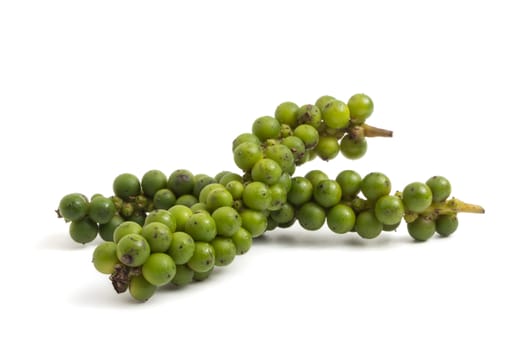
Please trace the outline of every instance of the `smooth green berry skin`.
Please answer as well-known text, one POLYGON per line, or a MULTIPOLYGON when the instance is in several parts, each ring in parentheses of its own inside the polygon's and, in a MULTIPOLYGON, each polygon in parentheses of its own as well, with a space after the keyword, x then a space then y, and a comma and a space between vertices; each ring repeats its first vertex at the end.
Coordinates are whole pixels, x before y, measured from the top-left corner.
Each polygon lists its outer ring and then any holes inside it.
POLYGON ((113 241, 118 244, 121 239, 126 236, 130 234, 135 234, 140 235, 142 232, 142 226, 139 224, 135 222, 131 221, 124 221, 114 229, 113 236, 113 241))
POLYGON ((383 225, 383 231, 387 232, 396 231, 399 226, 401 222, 398 222, 398 223, 391 225, 383 225))
POLYGON ((270 213, 270 217, 278 224, 282 224, 287 223, 294 219, 295 217, 295 211, 294 207, 290 204, 288 203, 284 203, 281 207, 281 208, 277 210, 270 213))
POLYGON ((168 179, 167 183, 167 187, 174 193, 176 197, 186 194, 192 194, 195 182, 193 173, 188 170, 184 169, 178 169, 171 173, 168 179))
POLYGON ((361 190, 364 196, 369 200, 374 201, 385 195, 389 194, 391 190, 391 183, 388 177, 381 173, 377 172, 373 172, 368 174, 362 179, 361 186, 361 190))
POLYGON ((89 203, 86 197, 79 193, 72 193, 65 196, 60 200, 59 207, 59 211, 60 215, 67 221, 76 221, 81 219, 85 217, 88 213, 89 207, 89 203))
POLYGON ((307 124, 312 126, 318 130, 322 122, 322 118, 321 111, 316 105, 307 104, 300 107, 297 111, 297 124, 307 124))
POLYGON ((131 197, 138 196, 141 192, 141 184, 139 179, 135 175, 127 173, 118 175, 114 180, 113 185, 113 190, 115 195, 125 200, 129 199, 131 197))
POLYGON ((228 173, 221 178, 219 182, 221 185, 226 186, 229 182, 234 181, 240 182, 241 184, 243 183, 243 179, 241 175, 234 173, 228 173))
POLYGON ((93 252, 92 261, 96 270, 104 274, 110 274, 114 272, 115 265, 119 262, 116 251, 117 251, 117 245, 113 242, 103 242, 97 246, 93 252))
POLYGON ((295 206, 299 206, 309 201, 313 194, 313 186, 309 180, 303 177, 293 177, 291 183, 291 187, 288 193, 288 202, 295 206))
POLYGON ((114 232, 117 227, 124 222, 124 220, 121 216, 117 214, 112 217, 110 221, 104 224, 100 224, 99 227, 99 234, 101 238, 105 241, 114 241, 113 236, 114 236, 114 232))
POLYGON ((275 139, 279 137, 281 129, 281 126, 278 120, 273 117, 269 116, 264 116, 256 119, 252 125, 252 133, 260 139, 258 140, 265 141, 271 139, 275 139))
POLYGON ((165 224, 169 228, 171 232, 175 232, 177 228, 177 224, 176 220, 168 210, 164 209, 156 209, 152 211, 151 211, 146 218, 145 223, 146 225, 153 222, 159 222, 165 224))
POLYGON ((287 193, 283 186, 279 184, 275 184, 269 187, 271 201, 269 206, 267 209, 271 211, 274 211, 280 209, 285 202, 286 204, 287 198, 287 193))
POLYGON ((341 234, 349 232, 353 229, 355 224, 356 218, 355 214, 352 208, 344 204, 337 204, 328 210, 327 215, 327 226, 335 233, 341 234))
POLYGON ((215 261, 215 253, 212 245, 208 243, 204 242, 195 242, 195 250, 193 255, 190 259, 187 264, 193 271, 202 273, 206 272, 210 270, 214 267, 215 261))
POLYGON ((200 202, 195 204, 190 208, 194 214, 197 213, 204 212, 209 214, 207 205, 204 203, 203 203, 200 202))
POLYGON ((365 138, 359 139, 352 139, 347 133, 342 139, 340 143, 340 151, 343 156, 349 159, 354 160, 362 158, 366 154, 367 150, 367 142, 365 138))
POLYGON ((242 227, 251 233, 252 237, 255 238, 263 235, 267 228, 268 223, 267 218, 261 211, 247 209, 240 212, 242 223, 242 227))
POLYGON ((342 191, 340 185, 334 180, 322 180, 315 187, 313 191, 313 196, 316 202, 325 208, 329 208, 335 205, 340 202, 342 195, 342 191))
POLYGON ((200 199, 198 201, 201 203, 206 204, 208 200, 208 195, 213 191, 217 189, 225 189, 225 188, 222 184, 216 183, 212 183, 207 185, 200 191, 198 198, 200 199))
POLYGON ((297 219, 299 223, 304 229, 313 231, 318 230, 323 226, 326 218, 325 209, 318 204, 314 202, 307 202, 298 209, 297 214, 297 219))
POLYGON ((407 224, 407 229, 410 235, 414 240, 419 241, 425 241, 432 237, 436 230, 436 225, 434 221, 430 219, 423 216, 419 216, 416 220, 407 224))
POLYGON ((209 242, 214 239, 217 233, 216 225, 214 220, 210 214, 206 212, 197 212, 190 217, 186 223, 185 227, 185 231, 196 241, 209 242))
POLYGON ((167 252, 172 258, 177 265, 186 264, 194 254, 195 247, 195 243, 193 239, 189 234, 184 232, 179 231, 173 233, 171 243, 169 248, 167 252))
POLYGON ((179 287, 182 287, 189 284, 193 281, 194 273, 194 271, 185 265, 176 265, 176 273, 174 277, 171 282, 175 285, 179 287))
POLYGON ((174 193, 170 190, 165 188, 166 189, 161 189, 156 192, 153 198, 153 203, 155 208, 158 209, 168 209, 174 205, 175 205, 176 201, 176 197, 174 193))
POLYGON ((454 233, 457 230, 459 223, 456 215, 439 215, 436 220, 436 231, 439 235, 443 237, 447 237, 454 233))
POLYGON ((433 203, 443 202, 450 196, 451 192, 451 185, 449 181, 445 177, 441 176, 434 176, 427 180, 426 185, 431 189, 432 195, 432 199, 433 203))
POLYGON ((207 197, 206 204, 208 210, 211 214, 217 209, 221 207, 232 207, 234 199, 230 192, 223 188, 220 189, 216 189, 210 192, 207 197))
POLYGON ((145 280, 151 284, 158 287, 168 284, 174 277, 176 273, 176 267, 175 263, 172 258, 168 255, 163 253, 152 253, 145 262, 142 267, 142 274, 145 280))
POLYGON ((85 217, 81 219, 70 223, 69 230, 70 237, 76 242, 84 244, 93 241, 97 237, 98 231, 98 227, 97 223, 92 220, 88 217, 85 217))
POLYGON ((350 120, 350 111, 348 105, 342 101, 338 100, 332 100, 324 105, 322 111, 323 118, 327 126, 334 129, 339 129, 343 128, 347 126, 350 120))
POLYGON ((214 248, 215 256, 215 266, 226 266, 232 263, 236 255, 237 251, 235 244, 231 238, 220 237, 216 237, 211 243, 212 247, 214 248))
POLYGON ((216 224, 217 230, 217 234, 226 237, 230 237, 241 228, 242 224, 242 220, 240 214, 234 208, 225 206, 217 209, 212 213, 212 217, 216 224))
POLYGON ((244 254, 249 251, 252 245, 252 236, 250 232, 249 232, 245 229, 241 227, 237 232, 235 232, 231 238, 236 248, 236 255, 240 255, 244 254))
POLYGON ((377 237, 382 232, 383 228, 383 224, 376 218, 372 210, 368 210, 363 212, 359 213, 356 219, 356 223, 355 228, 359 236, 366 239, 372 239, 377 237))
POLYGON ((241 199, 244 191, 244 186, 242 182, 236 180, 232 180, 225 185, 226 190, 228 190, 232 196, 233 200, 241 199))
POLYGON ((101 196, 98 196, 92 200, 89 206, 88 216, 94 221, 100 224, 105 224, 109 222, 113 217, 116 213, 116 209, 114 203, 110 198, 106 198, 101 196))
POLYGON ((375 204, 374 208, 374 212, 376 217, 382 224, 387 225, 394 225, 400 222, 405 214, 404 210, 403 201, 397 196, 386 195, 379 198, 375 204))
POLYGON ((280 124, 284 124, 288 125, 293 129, 297 124, 297 112, 299 109, 298 105, 292 102, 284 102, 279 104, 276 109, 274 114, 275 118, 280 124))
POLYGON ((340 149, 339 143, 337 138, 333 136, 320 136, 318 143, 314 149, 318 156, 322 159, 326 161, 336 158, 339 153, 340 149))
POLYGON ((150 247, 152 253, 159 252, 163 252, 167 251, 171 244, 172 238, 172 233, 168 226, 162 223, 158 222, 152 222, 144 226, 142 231, 142 235, 147 241, 150 247))
MULTIPOLYGON (((257 181, 266 183, 268 185, 272 185, 276 183, 279 179, 282 173, 282 169, 276 161, 267 158, 263 158, 256 163, 252 168, 251 173, 253 181, 257 181)), ((290 155, 292 160, 293 160, 293 156, 290 155)))
POLYGON ((308 172, 307 172, 304 177, 311 183, 314 188, 316 187, 318 183, 324 180, 329 180, 329 176, 327 174, 320 170, 312 170, 308 172))
MULTIPOLYGON (((289 174, 293 174, 295 171, 295 159, 293 154, 291 150, 286 146, 282 144, 275 144, 277 145, 270 146, 265 149, 264 154, 265 157, 276 162, 282 171, 289 174)), ((260 161, 253 167, 255 168, 260 161)), ((252 170, 252 177, 253 175, 253 168, 252 170)))
POLYGON ((336 99, 332 96, 326 95, 319 97, 316 101, 315 105, 321 110, 323 109, 326 104, 336 99))
POLYGON ((246 142, 251 143, 258 145, 262 144, 258 137, 251 133, 242 133, 236 137, 232 143, 232 151, 233 151, 241 144, 246 142))
POLYGON ((341 187, 342 195, 342 199, 348 200, 352 199, 359 194, 361 183, 361 176, 356 172, 352 170, 344 170, 337 175, 336 180, 341 187))
POLYGON ((432 192, 429 186, 423 183, 419 182, 413 182, 405 187, 403 191, 403 201, 405 208, 409 211, 416 213, 420 213, 427 209, 432 203, 432 192))
POLYGON ((144 174, 141 180, 141 185, 143 194, 152 199, 156 192, 162 189, 167 188, 167 177, 162 171, 158 170, 150 170, 144 174))
POLYGON ((249 142, 245 142, 236 147, 234 151, 234 162, 241 170, 245 171, 249 171, 259 160, 263 158, 263 153, 260 146, 256 144, 249 142))
POLYGON ((190 209, 191 208, 183 205, 177 204, 168 209, 168 210, 175 221, 176 222, 176 226, 181 226, 179 227, 184 228, 186 223, 188 219, 193 213, 194 212, 190 209))
POLYGON ((349 98, 348 107, 350 112, 351 120, 354 124, 360 124, 364 123, 367 118, 373 113, 374 105, 372 99, 368 96, 364 94, 356 94, 349 98))
POLYGON ((176 198, 175 205, 180 205, 188 207, 188 208, 195 204, 199 202, 198 198, 192 194, 185 194, 176 198))
POLYGON ((293 135, 301 139, 305 146, 305 149, 308 150, 315 148, 315 147, 319 141, 319 133, 317 129, 310 125, 306 124, 298 125, 294 130, 293 135))
POLYGON ((142 266, 150 255, 150 249, 149 245, 147 241, 143 236, 136 234, 128 234, 123 237, 117 244, 117 256, 120 262, 126 265, 132 267, 142 266))
POLYGON ((194 181, 193 194, 195 197, 199 197, 202 190, 204 188, 210 184, 217 183, 215 179, 212 177, 205 174, 196 174, 194 177, 194 181))
POLYGON ((245 186, 243 193, 242 198, 243 203, 249 208, 260 211, 265 210, 270 206, 272 200, 269 188, 265 183, 257 181, 252 182, 245 186))
POLYGON ((149 282, 141 275, 137 276, 133 276, 130 281, 129 288, 129 292, 132 297, 137 301, 144 302, 148 300, 153 296, 157 289, 157 287, 149 282))

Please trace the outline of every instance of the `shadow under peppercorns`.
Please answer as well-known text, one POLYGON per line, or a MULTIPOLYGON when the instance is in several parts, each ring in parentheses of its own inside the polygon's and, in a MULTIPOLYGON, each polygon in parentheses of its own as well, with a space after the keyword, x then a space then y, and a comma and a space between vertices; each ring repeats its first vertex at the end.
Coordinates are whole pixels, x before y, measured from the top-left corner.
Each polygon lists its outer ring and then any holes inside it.
POLYGON ((267 232, 263 236, 253 239, 253 246, 263 246, 268 245, 285 246, 286 248, 301 247, 327 248, 344 246, 355 247, 360 249, 373 248, 382 248, 400 244, 409 244, 415 241, 406 235, 393 232, 385 232, 376 238, 372 239, 364 239, 360 237, 355 233, 339 234, 335 234, 331 232, 313 232, 301 230, 291 230, 278 230, 267 232))

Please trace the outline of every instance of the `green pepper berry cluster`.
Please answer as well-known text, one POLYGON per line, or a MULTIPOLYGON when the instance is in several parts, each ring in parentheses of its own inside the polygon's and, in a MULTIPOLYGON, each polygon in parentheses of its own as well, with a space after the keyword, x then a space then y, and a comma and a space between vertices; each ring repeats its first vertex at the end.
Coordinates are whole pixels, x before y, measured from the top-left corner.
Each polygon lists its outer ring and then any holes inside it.
POLYGON ((483 213, 483 208, 450 198, 451 184, 444 176, 433 176, 425 182, 412 182, 401 191, 393 193, 390 179, 382 173, 372 172, 363 177, 353 170, 343 170, 333 180, 321 170, 313 170, 302 176, 294 176, 297 167, 318 157, 328 161, 340 154, 349 159, 358 159, 367 152, 367 137, 392 136, 392 132, 365 124, 373 111, 373 102, 366 94, 356 94, 346 102, 324 95, 314 103, 301 106, 287 101, 277 106, 274 116, 258 117, 252 125, 252 132, 238 135, 232 145, 234 161, 243 174, 223 170, 215 176, 195 174, 185 169, 176 170, 168 176, 159 170, 149 170, 141 178, 129 173, 118 175, 113 182, 113 195, 108 197, 96 193, 90 199, 79 193, 68 194, 61 199, 57 214, 69 223, 69 232, 72 239, 80 243, 92 242, 98 235, 104 241, 93 251, 93 264, 98 271, 109 275, 114 288, 119 294, 128 290, 132 297, 140 301, 148 300, 158 288, 170 284, 181 286, 206 279, 215 268, 228 265, 251 248, 252 240, 278 227, 285 228, 297 223, 306 230, 319 230, 326 224, 331 231, 338 234, 353 232, 366 239, 376 238, 382 231, 394 231, 404 219, 409 233, 416 241, 426 241, 436 232, 442 236, 450 236, 458 227, 457 213, 462 212, 483 213))

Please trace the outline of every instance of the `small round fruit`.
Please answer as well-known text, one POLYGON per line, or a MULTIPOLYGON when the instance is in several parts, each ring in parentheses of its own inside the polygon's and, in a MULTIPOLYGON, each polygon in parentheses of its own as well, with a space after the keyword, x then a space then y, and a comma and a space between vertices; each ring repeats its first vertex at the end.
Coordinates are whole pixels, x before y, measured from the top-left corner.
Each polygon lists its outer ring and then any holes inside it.
POLYGON ((172 234, 172 238, 170 246, 167 252, 172 258, 177 265, 184 264, 188 262, 194 253, 195 247, 195 243, 192 237, 188 233, 178 231, 172 234))
POLYGON ((162 171, 158 170, 150 170, 144 174, 141 181, 141 185, 144 195, 152 199, 156 192, 162 189, 167 188, 167 177, 162 171))
POLYGON ((251 248, 252 242, 252 236, 250 232, 249 232, 245 229, 241 227, 231 238, 236 248, 236 254, 239 255, 245 254, 251 248))
POLYGON ((350 113, 351 121, 356 124, 360 124, 364 122, 373 112, 374 106, 372 99, 368 96, 362 93, 360 94, 356 94, 351 97, 348 102, 348 105, 350 113))
POLYGON ((261 236, 266 231, 268 223, 267 218, 263 212, 254 210, 247 209, 240 212, 242 223, 242 227, 251 233, 252 237, 255 238, 261 236))
POLYGON ((186 223, 188 219, 193 213, 193 211, 188 207, 184 205, 177 204, 168 209, 168 210, 174 219, 176 223, 176 226, 183 228, 184 228, 186 223))
POLYGON ((352 170, 344 170, 337 175, 336 180, 340 186, 342 191, 342 199, 349 200, 353 198, 358 194, 360 190, 361 180, 361 176, 356 172, 352 170))
POLYGON ((432 203, 432 192, 429 186, 423 183, 419 182, 413 182, 405 187, 403 191, 403 201, 405 208, 409 211, 416 213, 420 213, 429 207, 432 203))
POLYGON ((215 253, 215 266, 225 266, 230 264, 234 259, 236 255, 237 251, 236 247, 232 239, 230 238, 216 237, 211 243, 215 253))
POLYGON ((340 186, 337 181, 333 180, 322 180, 315 187, 313 191, 313 196, 316 202, 325 208, 329 208, 335 205, 340 202, 342 195, 342 191, 340 186))
POLYGON ((445 177, 441 176, 434 176, 427 180, 426 185, 431 189, 432 195, 432 201, 435 203, 444 201, 449 197, 451 193, 451 185, 449 181, 445 177))
POLYGON ((113 217, 116 213, 116 209, 112 199, 101 196, 98 196, 91 201, 89 208, 88 214, 91 219, 96 222, 100 224, 105 224, 109 222, 113 217))
POLYGON ((340 148, 338 140, 335 136, 320 136, 318 143, 314 149, 318 156, 323 160, 328 161, 337 157, 338 153, 339 155, 340 148))
POLYGON ((141 184, 139 179, 135 175, 127 173, 118 175, 114 180, 113 185, 113 190, 115 195, 125 200, 129 199, 131 197, 138 196, 141 192, 141 184))
POLYGON ((303 141, 306 150, 313 149, 317 144, 319 140, 319 133, 317 129, 310 125, 306 124, 298 125, 294 130, 294 135, 303 141))
POLYGON ((129 234, 121 238, 117 245, 117 256, 120 262, 128 266, 132 267, 136 267, 142 265, 147 260, 150 255, 150 249, 149 245, 144 237, 140 235, 136 234, 129 234))
POLYGON ((172 238, 172 233, 169 228, 169 227, 162 223, 158 222, 152 222, 143 226, 142 235, 147 240, 151 250, 151 252, 163 252, 167 251, 171 244, 172 238))
POLYGON ((346 158, 354 160, 358 159, 362 157, 366 154, 367 150, 367 143, 366 138, 358 139, 352 139, 347 133, 342 139, 340 143, 340 151, 346 158))
POLYGON ((124 222, 124 220, 121 216, 117 214, 118 215, 114 215, 108 223, 102 224, 99 225, 99 234, 101 238, 105 241, 114 241, 114 232, 117 227, 124 222))
POLYGON ((70 223, 69 230, 70 237, 76 242, 84 244, 93 241, 97 236, 98 231, 98 227, 97 223, 93 221, 88 217, 84 217, 84 218, 70 223))
POLYGON ((297 112, 299 108, 298 105, 292 102, 284 102, 279 104, 276 109, 274 114, 275 118, 280 124, 284 124, 288 125, 292 128, 296 127, 297 121, 297 112))
POLYGON ((184 194, 192 194, 195 182, 193 173, 188 170, 184 169, 178 169, 171 173, 169 177, 167 182, 167 186, 176 196, 180 196, 184 194))
POLYGON ((175 232, 177 227, 176 219, 175 218, 168 210, 164 209, 155 209, 149 213, 145 220, 146 225, 150 223, 157 222, 163 223, 165 225, 169 228, 171 232, 175 232))
POLYGON ((261 211, 267 209, 270 205, 272 200, 269 188, 264 182, 254 181, 245 186, 243 193, 242 198, 243 203, 248 207, 252 209, 261 211))
POLYGON ((447 237, 449 236, 457 230, 459 223, 456 215, 439 215, 436 220, 436 231, 440 236, 447 237))
POLYGON ((281 126, 278 120, 273 117, 269 116, 264 116, 256 119, 252 125, 252 133, 260 139, 258 140, 265 141, 271 139, 275 139, 279 137, 281 129, 281 126))
POLYGON ((248 171, 253 167, 256 162, 263 158, 263 153, 260 146, 257 144, 249 142, 245 142, 237 146, 234 150, 234 162, 241 170, 248 171))
POLYGON ((72 193, 67 195, 62 198, 59 204, 59 213, 65 220, 70 221, 76 221, 81 219, 85 217, 88 213, 89 207, 89 203, 86 197, 79 193, 72 193))
POLYGON ((214 267, 215 261, 215 253, 212 245, 208 243, 204 242, 195 242, 195 250, 193 255, 187 264, 190 268, 196 272, 206 272, 210 270, 214 267))
POLYGON ((379 198, 376 203, 374 207, 374 212, 376 217, 382 224, 387 225, 394 225, 400 222, 404 215, 404 210, 403 201, 397 196, 386 195, 379 198))
POLYGON ((217 229, 217 233, 222 236, 226 237, 230 237, 238 231, 242 224, 242 220, 240 214, 234 208, 230 207, 220 207, 213 212, 212 216, 215 221, 217 229))
POLYGON ((141 275, 137 276, 134 276, 130 279, 129 290, 130 295, 137 301, 144 302, 148 300, 153 296, 157 289, 157 287, 149 282, 141 275))
POLYGON ((142 272, 144 279, 150 283, 155 286, 162 286, 168 284, 174 277, 176 273, 176 267, 175 263, 172 258, 168 255, 163 253, 152 253, 145 262, 142 267, 142 272))
POLYGON ((368 174, 362 179, 361 186, 361 190, 365 197, 370 200, 374 201, 385 195, 389 194, 391 190, 391 183, 388 177, 381 173, 377 172, 373 172, 368 174))
POLYGON ((185 231, 196 241, 209 242, 214 239, 217 233, 216 225, 214 220, 210 214, 206 212, 198 212, 193 214, 189 218, 185 226, 185 231))
POLYGON ((414 240, 419 241, 425 241, 432 237, 436 230, 436 225, 434 221, 430 219, 423 216, 419 216, 416 220, 407 224, 407 228, 410 235, 414 240))
POLYGON ((118 244, 121 239, 125 236, 129 235, 130 234, 136 234, 140 235, 142 232, 142 226, 139 224, 135 222, 131 221, 124 221, 114 229, 113 236, 113 241, 118 244))
POLYGON ((297 214, 297 219, 302 227, 307 230, 319 230, 324 224, 326 218, 325 209, 318 204, 314 202, 307 202, 298 209, 297 214))
POLYGON ((217 209, 221 207, 231 207, 233 204, 233 197, 229 191, 224 188, 219 188, 210 192, 207 197, 206 204, 208 210, 211 214, 217 209))
POLYGON ((332 232, 342 234, 351 231, 354 227, 356 219, 355 213, 352 208, 344 204, 337 204, 328 210, 327 217, 327 224, 332 232))
POLYGON ((291 183, 291 187, 288 193, 288 202, 295 206, 299 206, 309 201, 313 194, 313 186, 311 182, 307 179, 303 177, 293 177, 291 183))
POLYGON ((371 239, 376 238, 380 234, 383 229, 382 223, 376 218, 372 210, 368 210, 358 214, 356 221, 356 225, 355 227, 358 234, 363 238, 367 239, 371 239))
POLYGON ((185 265, 176 265, 176 273, 174 277, 171 282, 175 285, 179 287, 185 286, 186 285, 192 282, 194 275, 194 271, 185 265))
POLYGON ((153 203, 155 208, 158 209, 168 209, 174 205, 175 205, 176 201, 176 199, 175 195, 170 189, 164 188, 165 189, 161 189, 156 192, 153 198, 153 203))
POLYGON ((117 251, 117 245, 113 242, 103 242, 97 246, 93 252, 92 261, 96 270, 104 274, 110 274, 114 272, 115 265, 119 262, 116 251, 117 251))
POLYGON ((342 101, 334 99, 329 102, 323 106, 322 112, 323 118, 327 126, 334 129, 339 129, 343 128, 347 126, 350 120, 350 111, 348 105, 342 101))

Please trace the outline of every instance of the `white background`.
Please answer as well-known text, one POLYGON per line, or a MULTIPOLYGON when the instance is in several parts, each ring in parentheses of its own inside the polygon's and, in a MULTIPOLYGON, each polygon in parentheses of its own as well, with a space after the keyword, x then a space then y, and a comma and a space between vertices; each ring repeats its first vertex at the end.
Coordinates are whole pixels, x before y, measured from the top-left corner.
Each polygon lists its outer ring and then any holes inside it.
POLYGON ((262 1, 195 1, 190 5, 172 1, 3 1, 0 5, 0 123, 2 239, 0 304, 1 348, 43 347, 84 349, 105 348, 277 348, 389 348, 422 349, 480 348, 523 349, 525 319, 523 194, 523 137, 525 62, 523 35, 525 27, 519 1, 262 1), (67 227, 53 212, 63 194, 74 192, 111 194, 112 179, 122 171, 139 174, 157 168, 167 173, 180 168, 213 175, 221 170, 236 170, 229 146, 237 134, 250 130, 253 119, 272 113, 279 102, 313 103, 320 95, 329 94, 345 100, 358 91, 368 93, 376 102, 371 124, 395 130, 393 139, 370 140, 367 157, 355 162, 339 158, 328 163, 319 160, 298 169, 297 175, 318 167, 334 177, 342 169, 385 172, 399 191, 408 183, 439 174, 449 177, 456 197, 485 206, 486 215, 461 215, 459 231, 448 239, 435 238, 423 244, 412 243, 404 227, 370 242, 350 234, 338 236, 327 231, 306 232, 298 227, 270 233, 256 242, 250 252, 202 283, 179 290, 162 290, 145 304, 134 303, 128 295, 115 295, 106 276, 95 271, 90 261, 96 242, 80 247, 68 238, 67 227))

